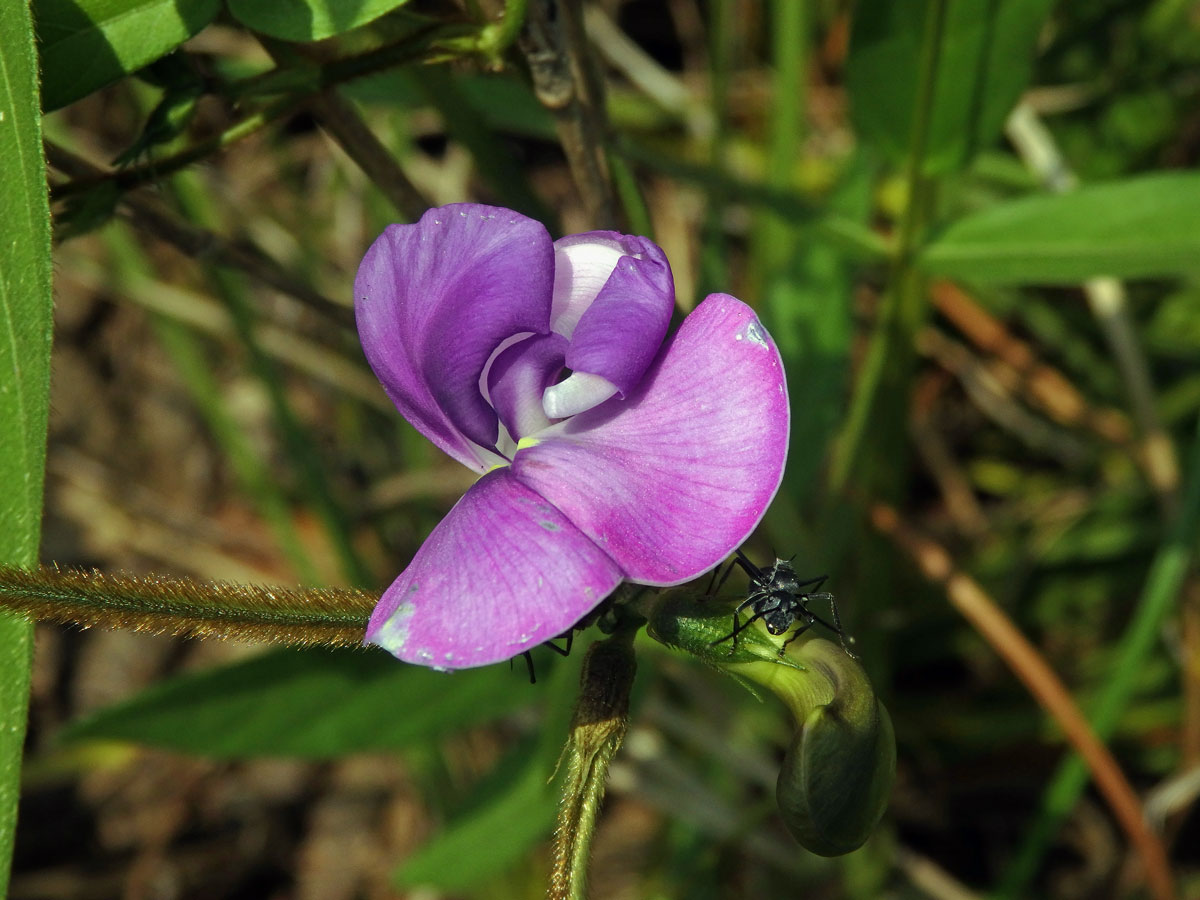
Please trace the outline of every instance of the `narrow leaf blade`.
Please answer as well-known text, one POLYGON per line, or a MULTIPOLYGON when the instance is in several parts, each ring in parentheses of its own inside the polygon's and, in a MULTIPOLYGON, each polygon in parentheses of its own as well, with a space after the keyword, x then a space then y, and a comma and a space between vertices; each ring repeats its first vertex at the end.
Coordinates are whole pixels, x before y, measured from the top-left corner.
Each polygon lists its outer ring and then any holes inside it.
MULTIPOLYGON (((31 566, 36 562, 40 528, 48 402, 51 329, 51 278, 49 214, 41 132, 32 23, 26 3, 0 3, 0 185, 0 221, 4 222, 0 258, 0 485, 0 564, 31 566)), ((27 621, 0 612, 0 896, 6 896, 14 833, 32 654, 32 627, 27 621)))
POLYGON ((553 787, 547 783, 547 771, 542 758, 531 756, 499 795, 473 812, 451 823, 439 833, 436 839, 406 860, 395 876, 396 886, 402 888, 433 886, 445 892, 460 892, 484 883, 509 866, 533 845, 545 839, 554 824, 557 802, 553 787))
POLYGON ((979 284, 1074 284, 1099 275, 1126 278, 1177 276, 1200 271, 1200 172, 1158 173, 1084 188, 1068 194, 1028 197, 992 206, 949 225, 924 251, 920 265, 931 274, 962 279, 979 284))
MULTIPOLYGON (((928 175, 963 167, 978 150, 998 138, 1005 118, 1030 80, 1036 38, 1053 5, 1053 0, 943 0, 949 4, 941 43, 928 140, 923 166, 928 175)), ((889 0, 861 0, 856 4, 847 70, 852 117, 860 134, 899 162, 908 154, 915 115, 923 31, 934 0, 900 3, 889 0)))
POLYGON ((338 0, 228 0, 229 11, 235 19, 248 28, 266 35, 288 41, 307 42, 326 39, 368 23, 405 4, 408 0, 359 0, 353 3, 338 2, 338 0))
POLYGON ((474 787, 469 805, 442 827, 431 841, 403 862, 393 877, 397 887, 431 886, 446 892, 458 893, 485 884, 523 857, 552 831, 564 778, 556 765, 574 708, 584 654, 578 654, 557 666, 549 682, 538 735, 515 748, 486 779, 474 787))
POLYGON ((520 683, 521 675, 498 666, 446 674, 400 663, 382 651, 372 650, 306 650, 274 651, 241 663, 182 676, 157 684, 130 700, 108 708, 70 727, 64 736, 68 740, 91 738, 128 740, 215 758, 282 756, 329 758, 352 752, 392 749, 406 746, 501 716, 536 700, 537 692, 520 683))

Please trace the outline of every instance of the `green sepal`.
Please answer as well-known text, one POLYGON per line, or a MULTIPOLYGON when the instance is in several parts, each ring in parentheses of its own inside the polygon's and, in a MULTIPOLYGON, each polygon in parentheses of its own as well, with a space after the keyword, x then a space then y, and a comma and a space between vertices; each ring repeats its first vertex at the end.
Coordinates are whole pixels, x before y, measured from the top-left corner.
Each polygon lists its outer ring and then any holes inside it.
POLYGON ((659 642, 693 656, 705 663, 729 674, 736 674, 731 668, 739 665, 765 662, 792 668, 803 668, 800 664, 788 656, 780 656, 780 640, 770 638, 761 628, 748 627, 738 633, 735 640, 730 637, 734 627, 730 606, 725 602, 689 591, 672 591, 657 597, 648 617, 647 634, 659 642))

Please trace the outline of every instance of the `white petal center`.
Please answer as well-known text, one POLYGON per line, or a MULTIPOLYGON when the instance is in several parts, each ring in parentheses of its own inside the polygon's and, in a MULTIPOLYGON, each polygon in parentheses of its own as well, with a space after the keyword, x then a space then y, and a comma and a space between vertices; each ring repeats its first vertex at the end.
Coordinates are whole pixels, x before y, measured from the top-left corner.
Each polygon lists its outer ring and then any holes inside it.
POLYGON ((586 373, 576 372, 563 381, 546 389, 542 399, 543 408, 547 416, 553 419, 560 419, 575 415, 600 404, 618 392, 616 386, 601 376, 586 373))

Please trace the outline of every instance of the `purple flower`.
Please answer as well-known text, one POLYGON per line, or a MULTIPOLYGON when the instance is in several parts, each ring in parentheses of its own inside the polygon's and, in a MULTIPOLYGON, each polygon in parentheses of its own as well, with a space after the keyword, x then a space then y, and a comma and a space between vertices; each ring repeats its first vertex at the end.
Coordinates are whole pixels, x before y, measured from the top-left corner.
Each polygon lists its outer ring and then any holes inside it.
POLYGON ((781 480, 788 439, 788 406, 784 374, 776 348, 750 308, 729 295, 711 294, 664 343, 675 296, 670 268, 660 248, 644 238, 599 231, 552 241, 543 225, 506 209, 463 203, 428 211, 416 225, 390 225, 366 253, 354 283, 360 339, 370 364, 401 413, 442 450, 482 475, 436 528, 376 606, 366 637, 405 661, 447 670, 506 660, 569 629, 624 580, 650 585, 681 584, 713 568, 756 527, 781 480))

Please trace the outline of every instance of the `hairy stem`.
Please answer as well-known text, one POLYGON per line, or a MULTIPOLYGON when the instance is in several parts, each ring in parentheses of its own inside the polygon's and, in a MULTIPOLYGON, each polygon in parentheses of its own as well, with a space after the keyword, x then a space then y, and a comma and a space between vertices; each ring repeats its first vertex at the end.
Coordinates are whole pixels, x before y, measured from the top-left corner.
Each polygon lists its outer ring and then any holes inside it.
POLYGON ((632 643, 637 629, 633 627, 621 631, 589 648, 581 678, 581 692, 571 725, 568 740, 559 763, 566 771, 553 848, 553 863, 548 894, 549 900, 584 900, 587 895, 587 876, 591 844, 605 787, 608 766, 621 745, 626 732, 630 693, 636 669, 632 643))
POLYGON ((616 207, 614 190, 605 150, 609 142, 600 81, 592 71, 582 21, 582 10, 578 0, 532 0, 519 45, 528 63, 535 93, 539 101, 553 115, 559 139, 593 227, 607 229, 616 227, 616 207))
POLYGON ((301 589, 209 582, 162 576, 134 576, 49 567, 33 571, 0 566, 0 609, 35 619, 84 627, 100 626, 187 637, 211 637, 299 645, 361 646, 367 621, 379 595, 344 589, 301 589))

